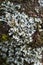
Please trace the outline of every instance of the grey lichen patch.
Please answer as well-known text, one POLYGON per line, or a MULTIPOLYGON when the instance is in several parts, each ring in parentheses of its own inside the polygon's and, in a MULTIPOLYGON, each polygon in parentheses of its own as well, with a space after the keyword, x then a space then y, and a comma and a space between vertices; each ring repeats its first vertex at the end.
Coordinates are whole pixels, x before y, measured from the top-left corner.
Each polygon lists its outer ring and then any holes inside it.
POLYGON ((0 43, 0 53, 2 61, 0 59, 0 62, 4 62, 1 64, 6 65, 30 65, 28 64, 33 65, 31 64, 36 65, 34 64, 39 65, 40 64, 40 60, 42 57, 41 53, 43 49, 42 45, 41 47, 38 47, 41 43, 42 44, 43 41, 41 41, 43 38, 42 34, 43 36, 43 32, 41 34, 40 31, 41 29, 43 31, 43 29, 41 25, 42 25, 42 22, 41 18, 36 18, 30 17, 23 12, 19 12, 17 9, 17 8, 20 9, 21 9, 21 5, 19 3, 18 7, 17 5, 12 5, 14 4, 9 2, 9 1, 7 2, 3 2, 1 5, 1 9, 0 7, 1 11, 3 8, 4 10, 3 14, 4 13, 2 17, 2 14, 0 20, 3 20, 4 20, 4 22, 2 21, 2 23, 0 22, 1 23, 0 26, 0 31, 1 35, 0 33, 1 37, 0 39, 2 40, 0 43), (5 62, 3 61, 5 58, 5 62), (4 5, 4 8, 3 7, 4 5), (39 43, 40 41, 40 44, 39 43))
POLYGON ((42 6, 43 8, 43 0, 38 0, 38 1, 41 7, 42 6))

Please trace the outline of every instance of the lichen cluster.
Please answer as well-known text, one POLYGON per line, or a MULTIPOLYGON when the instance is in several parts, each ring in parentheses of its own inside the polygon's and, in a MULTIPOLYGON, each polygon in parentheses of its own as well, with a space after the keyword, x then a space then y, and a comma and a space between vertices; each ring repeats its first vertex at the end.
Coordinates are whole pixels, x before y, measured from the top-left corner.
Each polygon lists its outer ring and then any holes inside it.
POLYGON ((0 20, 1 21, 3 22, 4 20, 3 26, 5 22, 6 24, 7 22, 7 28, 9 25, 9 29, 5 28, 5 30, 7 30, 6 34, 5 31, 3 35, 3 31, 0 38, 1 39, 0 46, 0 53, 1 57, 0 58, 0 62, 2 62, 2 64, 0 65, 29 65, 29 64, 33 65, 31 64, 36 65, 34 64, 39 65, 40 64, 41 65, 39 60, 42 58, 41 51, 42 53, 43 47, 37 48, 33 48, 32 50, 31 46, 28 45, 32 45, 33 39, 33 37, 32 37, 35 32, 36 32, 37 28, 40 29, 38 31, 43 31, 43 30, 42 30, 40 25, 38 26, 35 25, 39 24, 37 23, 42 24, 42 20, 40 18, 36 18, 30 17, 23 12, 21 12, 17 11, 21 9, 21 4, 15 4, 15 6, 12 2, 11 4, 8 0, 8 2, 3 2, 1 5, 0 11, 4 11, 0 13, 2 13, 0 20))

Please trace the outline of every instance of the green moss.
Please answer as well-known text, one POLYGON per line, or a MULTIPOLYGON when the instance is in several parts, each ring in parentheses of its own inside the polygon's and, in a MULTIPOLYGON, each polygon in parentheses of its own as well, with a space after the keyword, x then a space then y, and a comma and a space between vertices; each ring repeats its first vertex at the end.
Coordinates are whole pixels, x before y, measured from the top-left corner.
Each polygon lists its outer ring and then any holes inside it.
POLYGON ((1 39, 3 41, 7 41, 8 39, 8 35, 4 34, 2 34, 1 39))

